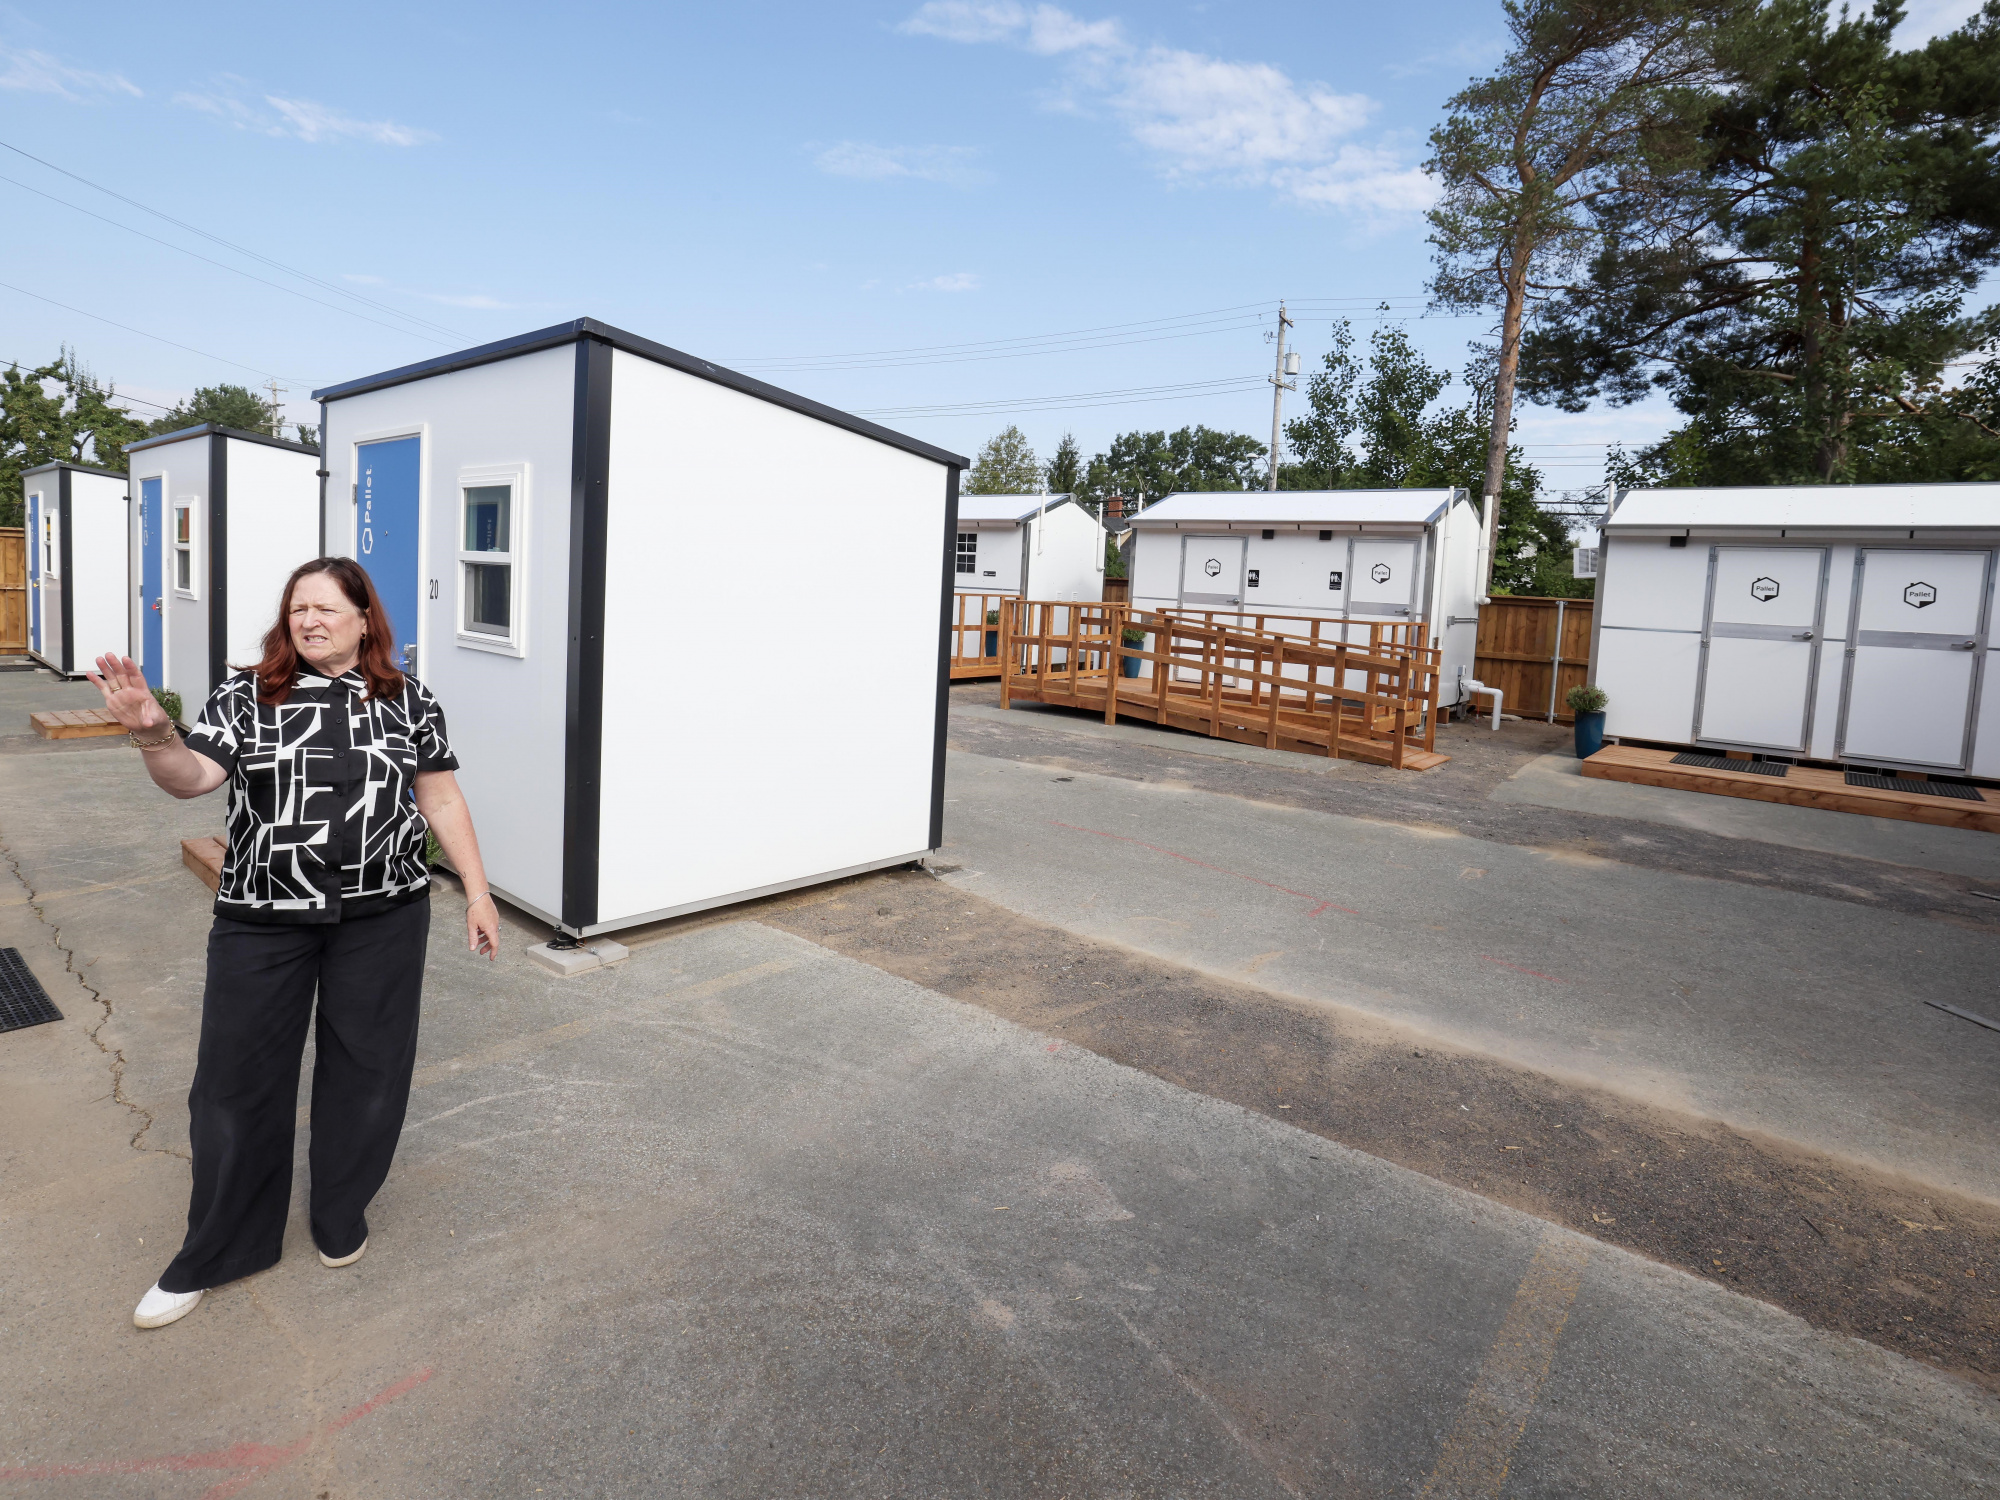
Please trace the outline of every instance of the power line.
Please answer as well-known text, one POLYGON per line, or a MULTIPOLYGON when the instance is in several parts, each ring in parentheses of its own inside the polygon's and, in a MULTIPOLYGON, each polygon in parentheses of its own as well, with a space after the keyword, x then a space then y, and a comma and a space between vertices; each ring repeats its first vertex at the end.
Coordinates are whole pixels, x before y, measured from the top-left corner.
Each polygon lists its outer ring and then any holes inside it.
POLYGON ((149 234, 12 178, 0 174, 0 182, 6 182, 78 212, 208 264, 312 303, 351 315, 406 336, 419 337, 431 342, 443 344, 447 340, 388 323, 352 308, 345 307, 313 297, 295 288, 287 287, 149 234))
MULTIPOLYGON (((0 288, 33 298, 74 313, 198 355, 202 357, 268 376, 273 372, 209 353, 87 311, 8 283, 0 282, 0 288)), ((277 378, 292 379, 300 378, 286 376, 277 378)))
POLYGON ((1262 377, 1234 377, 1213 381, 1192 382, 1180 385, 1129 388, 1055 396, 931 406, 865 409, 856 410, 854 415, 900 419, 988 415, 1073 409, 1082 407, 1133 404, 1247 392, 1264 384, 1262 377))
POLYGON ((75 181, 184 230, 333 293, 459 340, 471 337, 452 328, 395 308, 231 242, 79 175, 4 141, 0 141, 0 146, 75 181))
MULTIPOLYGON (((135 396, 120 395, 113 390, 107 392, 107 400, 136 402, 163 411, 171 411, 175 408, 135 396)), ((27 364, 17 359, 5 362, 12 368, 18 370, 25 369, 31 371, 42 367, 27 364)))

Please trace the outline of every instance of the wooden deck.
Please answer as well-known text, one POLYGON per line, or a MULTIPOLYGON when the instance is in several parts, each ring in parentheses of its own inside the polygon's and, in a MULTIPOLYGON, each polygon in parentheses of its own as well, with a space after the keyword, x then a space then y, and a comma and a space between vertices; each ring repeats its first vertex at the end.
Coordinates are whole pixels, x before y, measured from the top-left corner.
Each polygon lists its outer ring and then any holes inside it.
POLYGON ((181 841, 183 864, 199 877, 212 892, 219 892, 222 867, 226 847, 222 838, 212 836, 181 841))
POLYGON ((950 676, 953 681, 1001 676, 1002 660, 999 650, 999 612, 1004 602, 1017 596, 997 593, 956 593, 953 600, 951 624, 947 627, 950 656, 950 676))
POLYGON ((1019 698, 1089 711, 1112 723, 1121 716, 1246 744, 1418 770, 1430 770, 1450 759, 1433 748, 1437 708, 1437 652, 1387 639, 1407 627, 1384 625, 1365 642, 1310 641, 1171 611, 1142 611, 1126 605, 1009 600, 1002 610, 1002 707, 1019 698), (1145 676, 1126 677, 1115 664, 1126 659, 1147 663, 1145 676))
POLYGON ((31 724, 38 737, 54 740, 87 737, 122 735, 127 733, 125 727, 103 708, 65 711, 46 711, 30 713, 31 724))
POLYGON ((1631 746, 1608 746, 1582 763, 1582 774, 1590 778, 1612 780, 1990 832, 2000 833, 2000 788, 1987 788, 1982 802, 1847 785, 1843 771, 1795 764, 1783 778, 1750 773, 1671 764, 1675 751, 1631 746))

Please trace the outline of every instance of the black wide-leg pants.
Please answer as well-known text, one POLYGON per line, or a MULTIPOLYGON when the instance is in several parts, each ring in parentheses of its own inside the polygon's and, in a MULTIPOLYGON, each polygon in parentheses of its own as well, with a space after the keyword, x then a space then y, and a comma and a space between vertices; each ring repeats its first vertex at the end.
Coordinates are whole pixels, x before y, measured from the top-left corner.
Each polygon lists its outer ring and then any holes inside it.
POLYGON ((187 1238, 158 1285, 171 1293, 211 1288, 269 1267, 279 1261, 290 1200, 299 1076, 308 1021, 317 1006, 309 1156, 311 1233, 319 1250, 335 1259, 355 1252, 368 1236, 365 1209, 387 1177, 404 1119, 415 1058, 430 903, 425 899, 375 915, 323 925, 250 924, 218 916, 211 931, 197 1066, 190 1094, 193 1182, 187 1238))

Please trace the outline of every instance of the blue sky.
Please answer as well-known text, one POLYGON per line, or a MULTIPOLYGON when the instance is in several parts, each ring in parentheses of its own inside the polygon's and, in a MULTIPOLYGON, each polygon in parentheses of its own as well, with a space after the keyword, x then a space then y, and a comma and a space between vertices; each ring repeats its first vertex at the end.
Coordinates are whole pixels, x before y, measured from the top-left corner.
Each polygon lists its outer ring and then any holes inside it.
MULTIPOLYGON (((1345 312, 1365 337, 1385 299, 1432 358, 1455 369, 1482 320, 1423 317, 1425 138, 1448 94, 1501 55, 1495 3, 1033 6, 1012 0, 912 0, 884 5, 383 5, 337 7, 0 6, 1 191, 12 229, 0 272, 0 359, 45 360, 65 341, 131 396, 167 405, 198 384, 278 380, 302 420, 311 388, 588 314, 970 453, 995 429, 1016 421, 1045 457, 1067 428, 1090 453, 1127 428, 1208 424, 1269 436, 1268 331, 1280 296, 1292 300, 1309 369, 1345 312)), ((1520 432, 1553 488, 1595 481, 1605 440, 1649 441, 1671 414, 1652 407, 1570 416, 1527 408, 1520 432)), ((1913 4, 1906 41, 1955 24, 1974 0, 1913 4)))

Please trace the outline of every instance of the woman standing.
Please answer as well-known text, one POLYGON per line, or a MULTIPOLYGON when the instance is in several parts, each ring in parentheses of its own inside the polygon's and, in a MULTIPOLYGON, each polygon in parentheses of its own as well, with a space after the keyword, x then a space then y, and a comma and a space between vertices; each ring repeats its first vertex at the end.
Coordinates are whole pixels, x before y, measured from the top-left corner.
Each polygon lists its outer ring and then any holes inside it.
POLYGON ((393 666, 389 620, 366 572, 350 558, 320 558, 292 573, 258 667, 235 673, 216 689, 183 745, 130 658, 101 657, 91 679, 141 752, 153 781, 174 797, 197 798, 228 782, 227 849, 211 929, 197 1066, 189 1098, 194 1173, 188 1232, 180 1252, 134 1310, 138 1327, 159 1328, 192 1312, 206 1290, 277 1263, 289 1206, 298 1081, 308 1020, 317 1006, 309 1155, 311 1231, 323 1265, 348 1266, 367 1249, 365 1209, 387 1176, 404 1117, 414 1063, 429 914, 425 831, 432 831, 470 893, 467 945, 490 959, 497 954, 499 926, 438 703, 422 685, 393 666))

